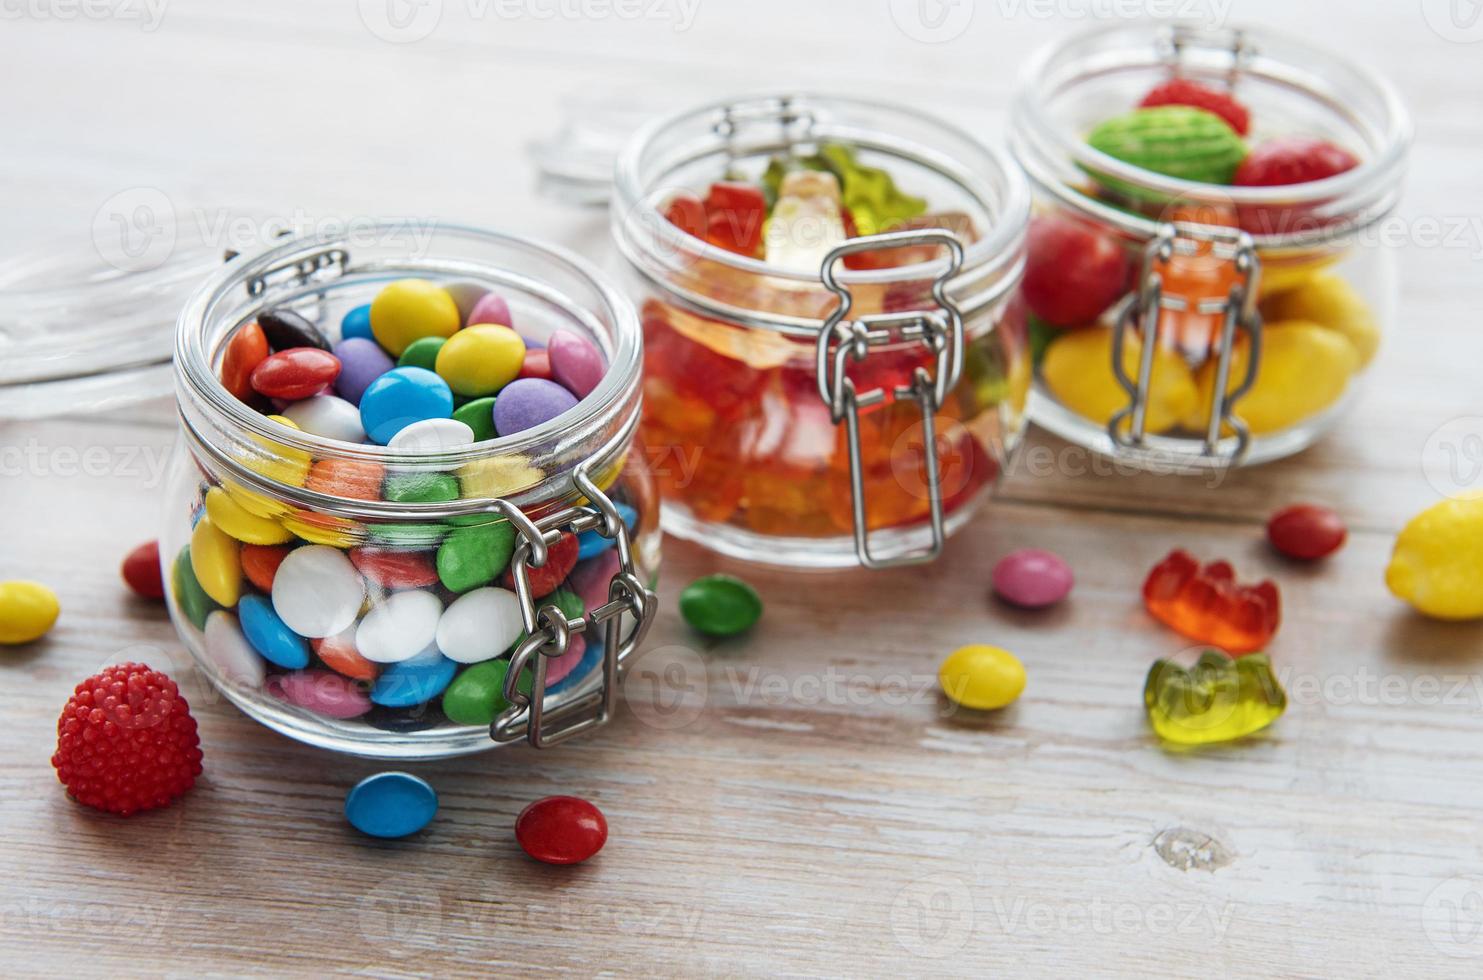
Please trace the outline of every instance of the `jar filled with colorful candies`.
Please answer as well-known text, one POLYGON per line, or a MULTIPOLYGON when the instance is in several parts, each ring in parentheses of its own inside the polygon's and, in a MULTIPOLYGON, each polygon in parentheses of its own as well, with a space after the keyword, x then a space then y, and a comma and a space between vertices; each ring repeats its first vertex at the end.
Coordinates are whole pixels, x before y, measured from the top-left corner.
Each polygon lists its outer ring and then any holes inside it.
POLYGON ((1013 165, 966 134, 915 109, 842 98, 777 96, 706 105, 654 122, 635 135, 619 158, 611 229, 629 267, 645 335, 645 437, 662 497, 666 530, 732 556, 795 567, 879 566, 931 560, 985 499, 1022 430, 1031 367, 1023 311, 1016 297, 1029 193, 1013 165))
POLYGON ((345 237, 304 236, 229 263, 195 292, 180 316, 175 364, 182 437, 169 489, 161 548, 169 605, 180 636, 218 691, 258 721, 307 743, 364 756, 413 759, 465 753, 523 738, 544 746, 599 725, 610 715, 619 672, 652 617, 659 550, 657 499, 637 434, 642 340, 633 306, 580 259, 521 238, 445 225, 414 237, 396 224, 345 237))
POLYGON ((1157 25, 1085 33, 1053 46, 1030 60, 1015 99, 1012 146, 1037 192, 1023 287, 1037 361, 1030 413, 1037 422, 1073 442, 1135 463, 1197 469, 1272 460, 1304 449, 1343 416, 1393 314, 1396 289, 1386 223, 1398 201, 1410 134, 1408 115, 1392 87, 1360 61, 1336 57, 1300 41, 1262 31, 1157 25))

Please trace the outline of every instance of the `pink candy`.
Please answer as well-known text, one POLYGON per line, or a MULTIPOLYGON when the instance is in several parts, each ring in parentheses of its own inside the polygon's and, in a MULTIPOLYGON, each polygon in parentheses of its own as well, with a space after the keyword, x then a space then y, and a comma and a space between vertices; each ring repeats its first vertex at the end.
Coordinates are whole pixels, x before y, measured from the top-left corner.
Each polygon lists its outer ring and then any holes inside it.
POLYGON ((265 687, 272 695, 286 702, 323 716, 338 719, 354 718, 369 712, 371 703, 362 686, 352 680, 330 671, 310 669, 268 677, 265 687))
POLYGON ((482 324, 494 324, 514 327, 508 303, 499 295, 492 293, 487 293, 477 301, 467 315, 466 326, 482 324))
POLYGON ((592 344, 570 331, 557 330, 550 337, 547 344, 550 371, 553 378, 578 398, 584 398, 597 386, 604 376, 605 368, 602 356, 592 344))
POLYGON ((1057 555, 1051 552, 1037 549, 1022 549, 1005 556, 994 567, 992 574, 993 591, 1008 603, 1025 608, 1039 608, 1055 604, 1066 597, 1073 585, 1073 575, 1069 566, 1057 555))

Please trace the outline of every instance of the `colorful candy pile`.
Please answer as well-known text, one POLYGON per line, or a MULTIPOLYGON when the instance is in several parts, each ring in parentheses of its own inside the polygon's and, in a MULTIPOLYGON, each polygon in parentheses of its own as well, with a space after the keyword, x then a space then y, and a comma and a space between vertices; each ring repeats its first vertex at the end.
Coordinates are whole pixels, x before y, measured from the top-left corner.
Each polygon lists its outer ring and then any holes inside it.
MULTIPOLYGON (((1023 290, 1043 352, 1039 374, 1050 394, 1072 411, 1102 426, 1129 402, 1113 375, 1110 324, 1134 289, 1143 249, 1107 227, 1055 211, 1032 221, 1023 290)), ((1264 320, 1263 349, 1254 386, 1234 407, 1256 436, 1279 431, 1315 416, 1335 404, 1378 347, 1379 329, 1374 313, 1349 282, 1324 268, 1340 257, 1333 249, 1313 248, 1263 252, 1260 309, 1264 320)), ((1304 136, 1278 136, 1249 149, 1245 141, 1253 115, 1229 93, 1177 78, 1152 90, 1137 109, 1097 125, 1086 139, 1094 149, 1151 172, 1212 185, 1263 187, 1302 184, 1335 176, 1359 165, 1356 156, 1339 146, 1304 136)), ((1177 254, 1157 268, 1164 292, 1191 300, 1191 310, 1163 310, 1148 403, 1147 432, 1204 434, 1215 383, 1219 314, 1193 309, 1198 301, 1226 297, 1239 278, 1232 263, 1212 256, 1207 244, 1195 255, 1177 254)), ((1306 230, 1320 220, 1310 206, 1189 205, 1093 170, 1089 195, 1152 218, 1242 228, 1259 235, 1306 230)), ((1250 344, 1242 335, 1233 354, 1228 391, 1245 380, 1250 344)), ((1132 336, 1121 354, 1128 373, 1136 378, 1141 339, 1132 336)))
MULTIPOLYGON (((361 523, 298 507, 225 478, 202 482, 189 543, 174 558, 171 578, 178 617, 201 631, 200 652, 226 680, 332 719, 360 718, 400 730, 441 724, 486 725, 507 705, 502 693, 508 653, 525 636, 510 563, 517 539, 511 524, 481 515, 417 524, 361 523)), ((318 326, 293 310, 268 310, 230 337, 221 360, 221 381, 230 392, 285 425, 345 443, 371 442, 406 451, 410 464, 436 452, 525 431, 560 416, 599 385, 606 367, 595 345, 566 329, 550 333, 545 346, 516 330, 506 300, 482 289, 403 279, 386 285, 371 303, 344 315, 341 339, 332 346, 318 326)), ((430 503, 497 496, 503 486, 524 486, 540 472, 500 451, 450 470, 390 466, 344 454, 321 458, 258 438, 264 452, 242 462, 277 483, 355 500, 430 503)), ((555 603, 574 619, 603 602, 618 562, 613 541, 594 531, 561 537, 529 581, 539 604, 555 603)), ((586 677, 602 656, 602 638, 577 633, 567 654, 548 662, 548 691, 560 690, 586 677)), ((640 520, 626 481, 608 489, 631 531, 640 520)))

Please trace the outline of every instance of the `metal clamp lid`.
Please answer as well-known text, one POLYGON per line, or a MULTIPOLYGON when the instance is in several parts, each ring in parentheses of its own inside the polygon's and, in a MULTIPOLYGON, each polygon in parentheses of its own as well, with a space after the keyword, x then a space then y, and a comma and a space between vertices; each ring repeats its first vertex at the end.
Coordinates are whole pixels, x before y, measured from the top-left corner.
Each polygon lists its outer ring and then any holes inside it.
POLYGON ((962 371, 964 332, 961 310, 946 292, 946 285, 962 267, 964 251, 961 241, 949 231, 932 229, 883 233, 852 239, 832 249, 823 260, 821 282, 841 300, 819 331, 816 352, 816 369, 819 392, 836 426, 843 419, 847 427, 855 548, 861 566, 874 569, 932 561, 941 553, 945 540, 942 492, 936 445, 935 414, 958 382, 962 371), (847 360, 862 362, 874 346, 913 341, 925 345, 936 357, 935 373, 918 366, 909 385, 896 387, 895 397, 917 401, 923 416, 924 453, 931 524, 931 543, 926 547, 881 557, 871 553, 860 438, 859 407, 883 403, 887 392, 881 387, 860 394, 846 373, 847 360), (949 249, 949 265, 933 282, 932 295, 938 309, 872 314, 846 320, 854 301, 850 289, 836 278, 835 265, 844 258, 864 251, 933 244, 949 249))

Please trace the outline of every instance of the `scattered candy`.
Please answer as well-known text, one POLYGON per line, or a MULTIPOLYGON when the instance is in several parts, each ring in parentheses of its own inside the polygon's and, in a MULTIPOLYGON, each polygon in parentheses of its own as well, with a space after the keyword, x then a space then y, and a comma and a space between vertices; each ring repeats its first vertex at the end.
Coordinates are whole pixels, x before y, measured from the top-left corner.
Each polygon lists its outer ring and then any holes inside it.
POLYGON ((978 710, 992 710, 1004 707, 1016 700, 1025 688, 1026 674, 1023 665, 1013 654, 999 647, 975 644, 962 647, 949 656, 939 668, 938 677, 941 688, 949 699, 967 708, 978 710))
POLYGON ((1442 620, 1471 620, 1483 617, 1483 496, 1450 498, 1433 505, 1411 519, 1398 535, 1385 575, 1386 584, 1394 595, 1410 603, 1423 614, 1442 620))
POLYGON ((715 574, 694 580, 680 593, 679 606, 682 617, 696 630, 709 636, 722 637, 734 636, 751 628, 761 617, 763 610, 762 600, 753 588, 744 581, 728 575, 715 574))
POLYGON ((1066 562, 1053 552, 1036 549, 1023 549, 1011 553, 997 562, 992 571, 992 585, 995 592, 1007 602, 1025 608, 1042 608, 1059 602, 1069 594, 1073 584, 1073 574, 1066 562))
POLYGON ((89 807, 124 816, 169 805, 191 787, 202 770, 197 725, 175 683, 165 675, 136 662, 111 666, 78 684, 58 720, 58 745, 51 760, 60 780, 75 800, 89 807))
POLYGON ((141 597, 149 599, 159 599, 164 597, 164 590, 158 541, 152 540, 135 547, 127 554, 122 563, 121 574, 128 587, 141 597))
POLYGON ((1280 597, 1276 585, 1268 579, 1252 586, 1237 584, 1231 565, 1225 561, 1214 561, 1203 566, 1185 551, 1176 549, 1152 569, 1143 586, 1144 603, 1151 615, 1184 636, 1238 655, 1264 649, 1280 625, 1280 597))
POLYGON ((1316 560, 1332 554, 1344 544, 1348 530, 1338 514, 1329 508, 1308 504, 1298 504, 1281 509, 1271 517, 1267 525, 1268 538, 1274 548, 1287 557, 1308 561, 1316 560))
POLYGON ((514 380, 501 391, 493 409, 493 419, 496 431, 501 436, 509 436, 549 422, 577 405, 576 396, 556 382, 528 378, 514 380))
POLYGON ((552 796, 530 803, 516 819, 515 834, 519 845, 531 857, 544 863, 563 865, 580 863, 594 856, 605 844, 608 834, 607 823, 601 811, 590 802, 572 796, 552 796))
POLYGON ((54 592, 39 582, 13 580, 0 583, 0 645, 19 645, 33 642, 46 634, 56 622, 60 612, 60 604, 54 592))
POLYGON ((1220 650, 1205 650, 1192 668, 1187 669, 1171 661, 1160 659, 1153 664, 1145 681, 1144 700, 1148 721, 1161 739, 1180 745, 1201 745, 1235 740, 1261 730, 1281 716, 1286 706, 1286 695, 1272 670, 1267 654, 1251 653, 1234 659, 1220 650))
POLYGON ((402 838, 421 830, 430 824, 437 812, 439 799, 433 788, 424 780, 405 772, 384 772, 363 779, 348 793, 345 804, 345 816, 352 826, 368 836, 389 839, 402 838))

